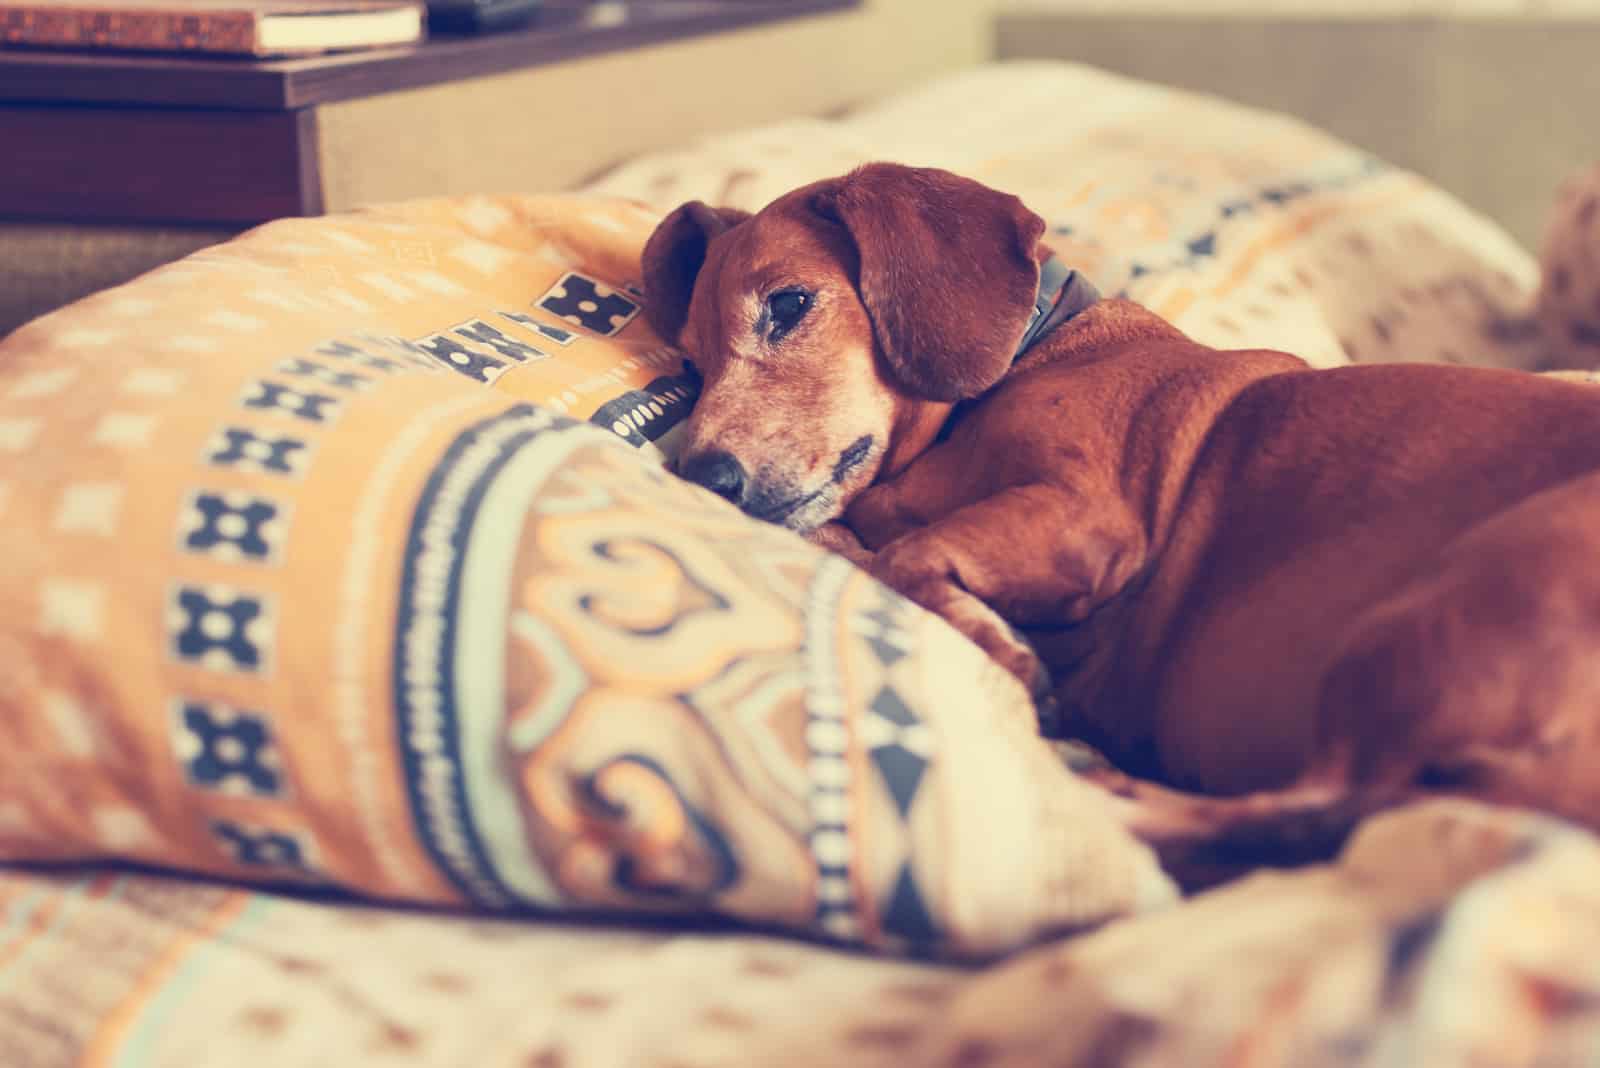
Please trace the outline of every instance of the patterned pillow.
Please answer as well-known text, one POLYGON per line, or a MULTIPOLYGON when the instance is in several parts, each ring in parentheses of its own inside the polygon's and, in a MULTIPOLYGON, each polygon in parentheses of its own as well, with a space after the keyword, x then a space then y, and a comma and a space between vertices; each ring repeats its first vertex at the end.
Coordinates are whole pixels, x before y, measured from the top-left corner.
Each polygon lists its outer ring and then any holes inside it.
POLYGON ((245 880, 324 884, 378 898, 473 908, 715 913, 898 951, 981 954, 1169 900, 1173 891, 1152 860, 1034 735, 1025 695, 962 637, 847 564, 666 475, 652 457, 691 398, 673 353, 647 332, 630 285, 653 215, 615 199, 510 198, 409 204, 350 216, 279 222, 30 324, 0 344, 0 730, 0 857, 12 860, 119 858, 245 880))

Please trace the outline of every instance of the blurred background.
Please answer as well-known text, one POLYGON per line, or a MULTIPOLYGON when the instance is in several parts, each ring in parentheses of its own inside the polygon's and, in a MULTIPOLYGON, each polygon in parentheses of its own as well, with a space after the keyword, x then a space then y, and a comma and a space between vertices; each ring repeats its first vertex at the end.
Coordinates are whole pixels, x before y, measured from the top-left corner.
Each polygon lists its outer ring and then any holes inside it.
MULTIPOLYGON (((1592 110, 1600 92, 1600 0, 551 0, 531 23, 441 32, 414 48, 285 59, 73 55, 0 47, 0 134, 19 164, 0 174, 0 334, 28 318, 281 215, 312 215, 412 197, 575 189, 634 159, 784 119, 833 116, 976 65, 1006 60, 1067 60, 1292 115, 1440 184, 1534 250, 1560 180, 1600 156, 1600 127, 1592 110)), ((535 0, 434 0, 455 6, 535 0)))
POLYGON ((1296 115, 1400 165, 1419 171, 1500 222, 1528 247, 1533 247, 1559 181, 1600 154, 1600 129, 1589 103, 1600 96, 1600 0, 1061 0, 1004 0, 995 4, 997 56, 1072 58, 1147 79, 1209 92, 1296 115))
POLYGON ((805 62, 812 81, 793 102, 824 109, 905 85, 917 78, 991 59, 1046 58, 1079 61, 1156 82, 1217 94, 1298 116, 1398 164, 1419 171, 1503 224, 1531 248, 1560 179, 1600 154, 1600 128, 1591 106, 1600 95, 1600 0, 867 0, 860 11, 831 20, 834 26, 774 30, 788 38, 816 32, 818 46, 805 62))

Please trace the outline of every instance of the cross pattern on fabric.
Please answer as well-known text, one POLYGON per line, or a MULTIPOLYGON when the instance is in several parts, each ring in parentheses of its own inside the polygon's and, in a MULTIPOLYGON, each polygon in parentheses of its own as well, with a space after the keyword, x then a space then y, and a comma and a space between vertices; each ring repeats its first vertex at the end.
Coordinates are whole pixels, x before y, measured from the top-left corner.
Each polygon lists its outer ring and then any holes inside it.
POLYGON ((231 859, 241 866, 271 869, 302 875, 316 875, 309 838, 299 833, 247 826, 227 820, 214 820, 211 824, 212 833, 231 859))
POLYGON ((353 342, 344 340, 330 340, 315 346, 312 352, 317 356, 351 363, 363 369, 386 374, 395 374, 410 370, 433 372, 438 370, 431 357, 415 343, 402 338, 385 336, 370 339, 371 343, 385 351, 376 353, 353 342))
POLYGON ((265 597, 238 592, 226 586, 184 586, 175 588, 168 616, 172 652, 179 660, 197 663, 212 670, 256 673, 264 671, 269 660, 272 626, 270 603, 265 597))
POLYGON ((359 373, 334 369, 297 356, 277 364, 277 370, 285 375, 312 380, 320 384, 350 392, 370 389, 373 379, 359 373))
POLYGON ((640 305, 597 280, 570 271, 537 303, 538 307, 595 334, 610 336, 617 333, 637 315, 640 305))
POLYGON ((299 475, 304 471, 309 455, 309 444, 304 438, 264 434, 247 428, 224 427, 213 439, 206 451, 205 462, 212 466, 238 468, 277 475, 299 475))
POLYGON ((325 393, 297 390, 289 386, 269 380, 257 380, 248 387, 241 403, 248 408, 282 413, 312 423, 328 423, 337 417, 341 404, 338 397, 325 393))
POLYGON ((549 354, 531 344, 512 338, 481 319, 474 319, 453 328, 457 335, 470 341, 493 350, 499 355, 520 363, 548 359, 549 354))
POLYGON ((444 367, 457 372, 475 381, 486 384, 492 383, 505 373, 509 366, 505 360, 473 348, 469 347, 448 330, 418 340, 417 345, 444 367))
POLYGON ((277 749, 267 716, 260 712, 234 709, 220 704, 185 700, 178 702, 175 712, 175 746, 190 785, 231 794, 275 798, 284 794, 284 783, 277 749))
POLYGON ((568 346, 579 337, 576 333, 544 322, 524 313, 503 311, 499 313, 504 318, 539 334, 544 338, 561 346, 568 346))
POLYGON ((251 494, 202 491, 192 494, 184 511, 182 526, 182 545, 187 551, 211 555, 230 561, 270 561, 277 556, 284 534, 280 506, 272 500, 251 494))

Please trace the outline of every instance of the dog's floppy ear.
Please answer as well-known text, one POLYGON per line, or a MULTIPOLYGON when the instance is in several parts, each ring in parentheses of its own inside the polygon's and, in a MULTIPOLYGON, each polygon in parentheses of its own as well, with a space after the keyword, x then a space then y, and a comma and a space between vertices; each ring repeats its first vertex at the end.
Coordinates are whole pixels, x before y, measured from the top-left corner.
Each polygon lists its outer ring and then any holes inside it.
POLYGON ((859 290, 882 351, 900 385, 916 395, 936 401, 957 401, 979 395, 1005 376, 1026 328, 1037 294, 1039 267, 1034 254, 1046 224, 1017 198, 945 171, 872 163, 819 190, 811 204, 818 213, 841 224, 850 234, 859 252, 859 290))
POLYGON ((644 308, 647 319, 659 337, 670 344, 676 344, 686 319, 694 284, 705 258, 707 247, 712 239, 747 218, 750 213, 735 209, 713 208, 700 201, 692 201, 682 205, 664 218, 647 241, 641 257, 642 282, 645 295, 644 308))

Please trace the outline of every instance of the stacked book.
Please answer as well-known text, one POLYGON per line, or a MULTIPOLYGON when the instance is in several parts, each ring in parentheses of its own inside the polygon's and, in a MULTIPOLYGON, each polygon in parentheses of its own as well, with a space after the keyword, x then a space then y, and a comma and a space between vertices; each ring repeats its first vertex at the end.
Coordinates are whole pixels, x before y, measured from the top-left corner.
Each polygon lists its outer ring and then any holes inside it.
POLYGON ((0 48, 16 46, 230 54, 272 56, 403 45, 419 41, 424 34, 425 8, 418 0, 49 0, 0 0, 0 48))

